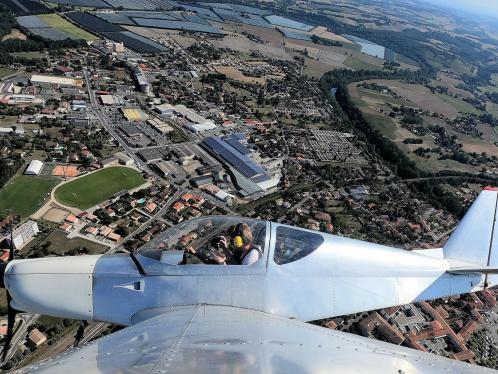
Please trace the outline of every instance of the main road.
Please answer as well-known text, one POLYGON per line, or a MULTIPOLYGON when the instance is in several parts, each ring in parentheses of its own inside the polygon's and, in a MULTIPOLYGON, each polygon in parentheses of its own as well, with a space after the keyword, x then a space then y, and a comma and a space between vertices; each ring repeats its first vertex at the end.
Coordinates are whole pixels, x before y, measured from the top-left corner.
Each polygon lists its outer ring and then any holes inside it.
POLYGON ((147 165, 137 156, 133 150, 117 133, 115 129, 110 125, 108 120, 105 114, 101 110, 100 106, 98 103, 89 78, 87 69, 83 69, 84 76, 88 93, 90 100, 91 106, 94 112, 102 125, 112 136, 119 144, 125 151, 127 155, 131 157, 135 162, 139 169, 144 170, 152 174, 154 174, 147 165))

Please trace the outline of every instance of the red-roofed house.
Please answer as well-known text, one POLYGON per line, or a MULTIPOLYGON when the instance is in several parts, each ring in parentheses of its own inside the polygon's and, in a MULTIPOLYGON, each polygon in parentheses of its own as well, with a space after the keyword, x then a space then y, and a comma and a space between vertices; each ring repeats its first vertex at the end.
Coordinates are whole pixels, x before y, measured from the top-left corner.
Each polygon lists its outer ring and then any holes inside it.
POLYGON ((152 213, 156 210, 157 206, 157 204, 153 202, 151 202, 147 204, 144 209, 148 212, 151 213, 152 213))

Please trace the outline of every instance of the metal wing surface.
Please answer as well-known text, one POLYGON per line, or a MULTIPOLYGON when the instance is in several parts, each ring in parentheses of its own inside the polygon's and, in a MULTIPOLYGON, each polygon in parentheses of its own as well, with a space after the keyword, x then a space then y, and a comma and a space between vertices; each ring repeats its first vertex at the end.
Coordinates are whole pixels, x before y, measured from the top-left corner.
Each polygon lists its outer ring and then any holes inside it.
POLYGON ((194 306, 165 310, 149 310, 136 317, 143 321, 94 342, 84 347, 67 352, 48 361, 24 368, 19 372, 56 373, 296 373, 300 374, 331 373, 481 373, 487 369, 464 363, 443 358, 387 343, 327 329, 290 319, 251 310, 217 306, 194 306))

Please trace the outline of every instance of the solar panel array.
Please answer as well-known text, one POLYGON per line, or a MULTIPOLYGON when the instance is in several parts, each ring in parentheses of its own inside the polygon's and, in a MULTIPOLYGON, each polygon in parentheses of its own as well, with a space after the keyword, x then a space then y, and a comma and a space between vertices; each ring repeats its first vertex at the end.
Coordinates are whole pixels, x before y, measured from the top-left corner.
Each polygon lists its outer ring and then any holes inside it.
POLYGON ((111 8, 108 4, 101 0, 50 0, 51 3, 62 4, 60 5, 80 6, 85 7, 104 8, 111 8))
POLYGON ((265 19, 272 24, 276 26, 280 26, 303 31, 309 31, 314 28, 312 27, 314 26, 309 25, 296 21, 279 16, 273 15, 269 16, 266 16, 265 19))
POLYGON ((130 25, 132 26, 136 24, 123 12, 116 12, 110 13, 96 12, 92 14, 99 18, 108 22, 123 25, 130 25))
POLYGON ((251 160, 237 151, 237 150, 218 137, 209 137, 202 142, 213 151, 212 152, 219 156, 245 177, 249 179, 265 173, 264 169, 257 165, 251 160))
POLYGON ((259 15, 263 16, 264 15, 269 15, 273 14, 270 11, 252 7, 237 4, 223 3, 199 3, 208 7, 210 7, 220 9, 233 10, 233 11, 246 13, 259 15))
POLYGON ((16 18, 19 25, 29 30, 33 34, 49 40, 56 40, 75 39, 75 37, 67 33, 62 30, 52 27, 36 15, 29 16, 21 16, 16 18))
POLYGON ((157 28, 166 29, 173 29, 190 31, 195 32, 202 32, 207 33, 218 34, 223 35, 223 32, 213 26, 200 24, 191 22, 175 21, 157 19, 139 18, 132 18, 135 23, 140 26, 157 28))
POLYGON ((283 34, 284 37, 292 39, 300 40, 311 41, 312 40, 310 35, 297 31, 293 31, 285 29, 280 28, 276 28, 283 34))
POLYGON ((272 25, 265 20, 265 19, 258 15, 242 13, 237 11, 230 10, 226 9, 216 8, 212 10, 221 18, 225 21, 230 22, 242 23, 251 25, 256 26, 268 28, 272 28, 272 25))
POLYGON ((206 19, 217 21, 221 21, 221 18, 214 13, 214 12, 209 9, 206 8, 193 6, 182 3, 178 4, 183 8, 188 11, 195 12, 199 15, 206 19))
POLYGON ((50 27, 49 25, 37 16, 31 15, 33 16, 21 16, 16 18, 17 21, 20 26, 30 29, 30 28, 41 27, 50 27))
POLYGON ((50 13, 53 11, 43 4, 38 1, 32 0, 2 0, 1 3, 13 11, 15 15, 19 16, 33 14, 39 14, 50 13))
POLYGON ((105 21, 89 13, 75 11, 77 12, 71 12, 64 14, 69 18, 78 24, 89 30, 99 33, 108 32, 117 32, 124 31, 124 29, 114 24, 105 21))
POLYGON ((246 146, 241 143, 240 142, 240 137, 233 135, 229 136, 227 136, 224 140, 230 145, 234 148, 240 153, 244 155, 247 155, 251 153, 251 152, 246 146))
POLYGON ((141 36, 128 31, 124 31, 122 32, 102 32, 101 34, 106 38, 112 40, 116 42, 123 42, 125 47, 140 53, 155 53, 169 50, 164 46, 151 40, 141 36))
POLYGON ((134 10, 168 10, 173 8, 173 5, 169 2, 165 0, 106 0, 104 1, 114 8, 118 8, 134 10))
POLYGON ((64 32, 64 31, 49 27, 41 27, 39 28, 30 28, 29 31, 34 34, 49 40, 57 40, 74 39, 72 36, 64 32))

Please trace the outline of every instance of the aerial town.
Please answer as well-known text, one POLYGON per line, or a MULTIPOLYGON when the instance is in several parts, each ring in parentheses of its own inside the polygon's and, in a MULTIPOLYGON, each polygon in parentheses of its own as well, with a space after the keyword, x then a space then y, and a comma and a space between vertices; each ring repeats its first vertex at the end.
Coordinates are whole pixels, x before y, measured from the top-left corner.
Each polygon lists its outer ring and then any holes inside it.
MULTIPOLYGON (((466 44, 453 36, 444 38, 434 30, 454 22, 454 16, 438 9, 435 19, 423 20, 423 10, 404 24, 394 13, 409 11, 412 0, 400 1, 401 5, 387 5, 385 15, 371 1, 338 1, 334 7, 313 1, 291 1, 284 7, 252 0, 233 3, 111 0, 7 0, 0 5, 0 91, 0 261, 7 262, 11 256, 22 259, 71 255, 129 253, 141 248, 167 229, 196 217, 215 215, 245 216, 402 248, 408 251, 442 247, 472 202, 486 185, 498 185, 498 74, 497 64, 477 65, 471 49, 486 43, 487 61, 498 56, 498 37, 483 25, 466 44), (430 56, 399 42, 381 44, 381 29, 396 35, 412 26, 423 29, 435 52, 430 56), (450 47, 456 52, 450 65, 441 63, 450 47), (476 69, 490 73, 487 83, 480 82, 476 69)), ((315 324, 491 368, 498 368, 498 319, 497 290, 489 289, 481 292, 322 320, 315 324)), ((85 322, 18 313, 12 346, 1 363, 6 370, 22 367, 86 343, 120 327, 100 322, 85 322)), ((7 318, 0 319, 0 336, 7 335, 7 318)), ((1 294, 0 309, 6 315, 8 299, 1 294)))

